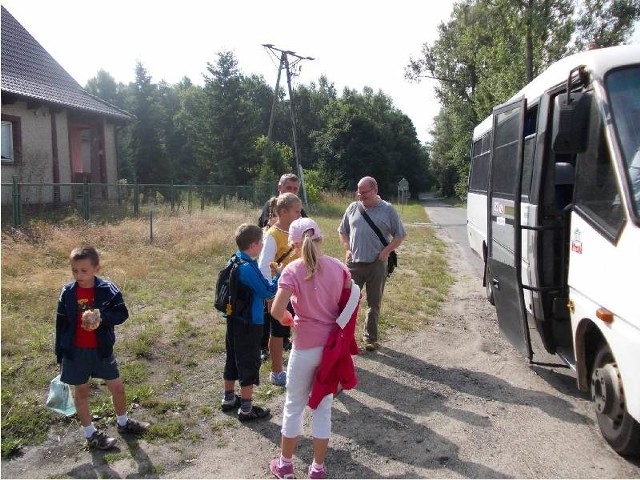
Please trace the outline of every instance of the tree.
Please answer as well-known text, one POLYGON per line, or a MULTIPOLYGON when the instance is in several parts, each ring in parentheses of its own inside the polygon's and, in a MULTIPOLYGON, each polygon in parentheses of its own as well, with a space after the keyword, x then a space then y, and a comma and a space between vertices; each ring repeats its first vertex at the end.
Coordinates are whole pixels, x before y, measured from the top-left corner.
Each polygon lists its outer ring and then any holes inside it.
POLYGON ((259 136, 255 142, 255 147, 256 153, 261 160, 257 177, 257 180, 267 183, 271 186, 277 183, 280 176, 284 172, 293 172, 294 156, 291 146, 276 142, 269 142, 266 136, 259 136))
POLYGON ((112 104, 124 109, 122 89, 126 88, 122 84, 118 85, 116 81, 109 73, 102 69, 100 69, 95 77, 88 80, 85 89, 89 92, 112 104))
POLYGON ((164 115, 159 101, 157 86, 151 83, 151 78, 142 64, 138 62, 136 66, 136 77, 133 96, 133 113, 137 118, 132 127, 130 143, 130 147, 137 180, 141 183, 168 183, 172 177, 171 168, 167 158, 165 139, 163 135, 162 123, 164 115))
POLYGON ((323 127, 312 132, 313 150, 317 158, 316 169, 319 173, 320 182, 319 187, 333 190, 343 188, 355 190, 358 180, 364 176, 370 175, 377 179, 381 195, 394 195, 397 191, 397 182, 403 177, 407 178, 411 187, 417 189, 425 185, 426 171, 426 152, 421 148, 413 125, 409 119, 395 108, 390 98, 382 92, 374 93, 371 88, 365 87, 361 93, 345 87, 342 97, 327 101, 321 112, 323 127))
POLYGON ((506 101, 552 63, 572 52, 571 41, 575 37, 575 48, 582 49, 589 43, 607 46, 621 43, 629 38, 640 13, 640 0, 597 0, 593 1, 555 0, 466 0, 455 4, 450 19, 438 27, 439 37, 433 44, 425 43, 420 57, 410 60, 405 73, 408 80, 417 81, 426 78, 439 82, 435 89, 436 95, 442 106, 441 114, 434 120, 433 141, 429 146, 431 166, 442 193, 464 195, 469 161, 469 146, 473 128, 492 111, 493 107, 506 101))
POLYGON ((206 96, 206 118, 209 123, 206 129, 210 135, 207 151, 208 156, 200 159, 201 167, 208 171, 208 182, 236 185, 243 184, 256 175, 260 160, 256 155, 254 148, 255 139, 267 130, 268 114, 265 110, 269 97, 267 87, 263 89, 264 82, 255 77, 247 78, 240 73, 234 54, 229 51, 218 53, 218 60, 216 64, 207 63, 210 76, 205 76, 204 92, 206 96), (262 98, 261 104, 256 104, 256 98, 262 98))
POLYGON ((464 195, 469 161, 469 146, 473 128, 492 111, 494 106, 507 100, 551 62, 566 54, 573 27, 572 14, 573 5, 571 0, 484 0, 474 1, 468 0, 455 5, 450 20, 438 27, 439 37, 432 45, 424 44, 421 58, 411 59, 406 71, 407 79, 418 81, 424 77, 439 81, 434 91, 444 109, 435 124, 435 136, 430 148, 432 165, 443 193, 464 195))
MULTIPOLYGON (((334 85, 328 81, 325 76, 321 76, 317 84, 313 82, 308 86, 301 85, 296 89, 295 96, 296 117, 298 144, 300 154, 304 168, 316 169, 316 157, 313 153, 314 150, 312 136, 312 132, 319 131, 325 126, 322 117, 319 113, 324 109, 324 107, 337 98, 336 91, 334 85)), ((293 145, 293 139, 291 134, 290 119, 287 118, 286 122, 289 127, 289 143, 293 145)))
POLYGON ((162 130, 161 135, 164 138, 169 178, 165 182, 172 181, 179 184, 191 182, 193 175, 193 155, 188 143, 186 135, 184 131, 177 127, 176 121, 177 117, 176 112, 178 112, 180 107, 180 92, 191 85, 189 79, 183 79, 182 83, 172 87, 162 80, 157 87, 159 110, 159 125, 162 130))
POLYGON ((622 44, 629 40, 634 31, 634 24, 640 17, 640 0, 591 0, 581 2, 578 9, 577 32, 575 47, 579 50, 584 50, 589 44, 594 44, 600 47, 612 46, 622 44))
MULTIPOLYGON (((121 83, 116 83, 115 79, 105 70, 100 69, 94 78, 89 79, 85 87, 87 91, 112 104, 127 111, 130 111, 132 104, 127 86, 121 83)), ((120 178, 124 178, 132 181, 135 177, 135 169, 132 162, 132 156, 129 149, 131 130, 131 126, 127 126, 116 130, 116 144, 118 164, 118 174, 120 178)))

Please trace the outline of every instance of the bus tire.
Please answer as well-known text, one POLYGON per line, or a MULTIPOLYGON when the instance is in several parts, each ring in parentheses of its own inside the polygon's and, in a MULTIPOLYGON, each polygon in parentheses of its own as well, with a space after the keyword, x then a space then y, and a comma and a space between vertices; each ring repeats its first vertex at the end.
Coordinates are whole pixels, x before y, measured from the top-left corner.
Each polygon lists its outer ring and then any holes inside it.
POLYGON ((608 344, 600 344, 594 363, 591 378, 591 394, 596 412, 597 421, 603 437, 618 454, 628 456, 640 456, 640 425, 626 410, 623 390, 617 365, 608 344))
POLYGON ((491 305, 495 305, 494 295, 493 288, 493 284, 488 264, 489 263, 485 262, 485 285, 486 297, 491 305))

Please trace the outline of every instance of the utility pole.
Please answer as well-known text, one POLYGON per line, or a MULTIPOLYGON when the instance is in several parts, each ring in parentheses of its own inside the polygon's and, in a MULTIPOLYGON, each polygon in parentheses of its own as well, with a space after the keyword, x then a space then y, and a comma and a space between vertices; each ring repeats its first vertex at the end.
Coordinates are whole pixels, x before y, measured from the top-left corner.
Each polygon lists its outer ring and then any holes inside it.
POLYGON ((280 56, 278 72, 268 130, 267 138, 269 143, 272 141, 273 126, 278 97, 278 93, 282 70, 285 69, 286 73, 289 99, 289 107, 292 126, 294 149, 294 154, 296 162, 297 174, 300 180, 303 196, 303 202, 305 206, 308 204, 307 200, 306 189, 304 185, 304 178, 297 138, 297 126, 296 124, 294 96, 291 80, 293 75, 292 70, 297 64, 303 60, 314 60, 314 57, 306 57, 299 55, 292 51, 279 49, 272 44, 263 44, 264 47, 268 49, 276 56, 275 52, 279 52, 280 56), (294 60, 290 62, 288 57, 292 57, 294 60))

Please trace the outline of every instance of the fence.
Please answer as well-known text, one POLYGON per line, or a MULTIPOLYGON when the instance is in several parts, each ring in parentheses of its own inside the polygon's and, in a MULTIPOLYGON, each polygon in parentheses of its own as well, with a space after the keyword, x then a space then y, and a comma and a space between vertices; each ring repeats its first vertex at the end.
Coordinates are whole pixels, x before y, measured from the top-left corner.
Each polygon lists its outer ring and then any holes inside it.
POLYGON ((15 178, 13 183, 2 183, 2 227, 10 225, 16 228, 36 219, 59 220, 72 216, 77 216, 87 222, 114 219, 145 214, 151 209, 175 214, 191 212, 195 209, 203 210, 208 206, 217 205, 226 208, 229 203, 244 203, 259 207, 273 194, 273 185, 260 182, 247 186, 205 185, 192 185, 120 183, 115 184, 79 183, 19 183, 15 178))

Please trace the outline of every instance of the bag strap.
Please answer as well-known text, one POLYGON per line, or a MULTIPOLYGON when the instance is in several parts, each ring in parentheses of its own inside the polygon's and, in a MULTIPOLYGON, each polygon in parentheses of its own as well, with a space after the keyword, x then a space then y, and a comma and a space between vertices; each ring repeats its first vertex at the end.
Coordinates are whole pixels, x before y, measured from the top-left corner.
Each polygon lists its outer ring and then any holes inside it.
POLYGON ((283 254, 277 259, 275 261, 276 264, 280 264, 291 252, 293 250, 293 246, 289 246, 291 247, 283 254))
POLYGON ((238 270, 239 266, 246 262, 243 259, 233 254, 229 262, 233 264, 230 274, 229 279, 230 298, 231 304, 235 304, 237 296, 238 274, 238 270))
POLYGON ((247 262, 246 261, 234 253, 231 257, 230 260, 230 262, 234 263, 239 266, 247 262))
POLYGON ((362 216, 376 234, 384 246, 386 247, 388 244, 387 240, 384 237, 379 229, 374 223, 364 209, 362 203, 358 202, 358 208, 362 216))

